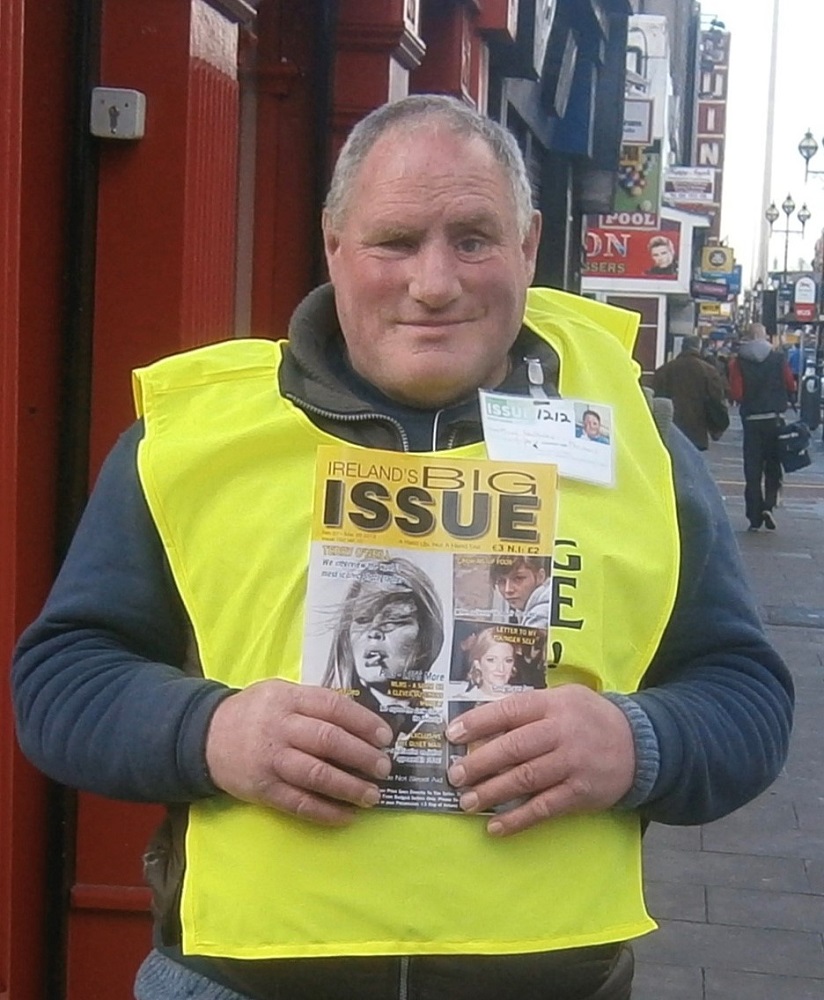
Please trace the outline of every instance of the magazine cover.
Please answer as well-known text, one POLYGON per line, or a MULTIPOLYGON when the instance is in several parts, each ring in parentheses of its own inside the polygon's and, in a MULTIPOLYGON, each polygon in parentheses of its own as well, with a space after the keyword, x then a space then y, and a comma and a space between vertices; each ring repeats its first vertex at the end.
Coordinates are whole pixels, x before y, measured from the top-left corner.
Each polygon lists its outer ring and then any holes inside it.
POLYGON ((382 785, 381 806, 457 812, 457 796, 445 777, 450 761, 463 749, 450 746, 443 733, 450 719, 477 704, 545 685, 551 594, 551 562, 557 510, 557 471, 555 466, 364 450, 343 444, 320 446, 317 461, 301 681, 340 690, 382 716, 394 732, 392 774, 382 785))

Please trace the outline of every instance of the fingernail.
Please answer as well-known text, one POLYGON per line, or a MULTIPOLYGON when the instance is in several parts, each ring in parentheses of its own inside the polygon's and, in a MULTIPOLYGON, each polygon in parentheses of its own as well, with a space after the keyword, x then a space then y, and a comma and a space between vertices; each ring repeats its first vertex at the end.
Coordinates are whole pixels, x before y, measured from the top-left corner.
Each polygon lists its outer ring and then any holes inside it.
POLYGON ((498 820, 492 820, 487 827, 487 832, 493 836, 499 836, 503 835, 504 831, 503 825, 498 820))
POLYGON ((393 741, 393 733, 388 727, 380 726, 376 731, 376 739, 379 744, 383 746, 389 746, 393 741))
POLYGON ((361 801, 362 806, 369 808, 376 806, 379 802, 380 798, 380 790, 374 786, 370 786, 365 792, 361 801))
POLYGON ((375 776, 381 779, 385 779, 390 775, 392 767, 391 762, 388 758, 381 758, 375 766, 374 770, 375 776))
POLYGON ((459 721, 455 721, 447 728, 446 733, 448 739, 452 741, 461 741, 466 733, 463 723, 459 721))
POLYGON ((455 787, 459 787, 465 783, 466 777, 465 770, 462 765, 455 765, 449 769, 448 776, 450 783, 455 787))
POLYGON ((477 809, 479 802, 477 794, 474 792, 466 792, 460 798, 460 806, 464 811, 471 812, 477 809))

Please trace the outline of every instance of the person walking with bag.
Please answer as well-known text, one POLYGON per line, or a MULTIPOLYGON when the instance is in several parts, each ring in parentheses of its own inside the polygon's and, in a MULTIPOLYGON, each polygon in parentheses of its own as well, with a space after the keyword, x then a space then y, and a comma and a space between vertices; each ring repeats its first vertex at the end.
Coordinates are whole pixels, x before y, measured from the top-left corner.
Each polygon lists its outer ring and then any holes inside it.
POLYGON ((776 528, 774 512, 782 479, 778 434, 783 424, 782 416, 793 397, 794 383, 791 371, 783 354, 773 350, 763 325, 755 322, 746 333, 737 356, 730 361, 730 390, 733 400, 739 403, 743 430, 743 451, 745 486, 745 509, 750 531, 758 531, 762 525, 771 531, 776 528))

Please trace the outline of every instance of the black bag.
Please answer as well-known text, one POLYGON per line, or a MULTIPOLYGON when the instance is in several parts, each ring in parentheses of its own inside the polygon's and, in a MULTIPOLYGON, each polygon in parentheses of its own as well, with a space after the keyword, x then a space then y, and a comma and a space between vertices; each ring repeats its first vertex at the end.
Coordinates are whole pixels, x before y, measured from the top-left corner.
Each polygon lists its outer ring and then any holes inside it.
POLYGON ((781 427, 778 432, 779 457, 784 473, 790 473, 805 468, 811 464, 808 448, 811 435, 808 426, 802 421, 797 421, 781 427))

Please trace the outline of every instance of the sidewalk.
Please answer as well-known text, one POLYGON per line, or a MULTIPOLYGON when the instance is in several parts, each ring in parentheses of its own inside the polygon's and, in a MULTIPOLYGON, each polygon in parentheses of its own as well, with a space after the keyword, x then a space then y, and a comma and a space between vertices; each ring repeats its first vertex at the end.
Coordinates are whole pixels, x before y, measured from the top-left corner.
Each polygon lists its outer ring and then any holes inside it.
POLYGON ((824 996, 824 448, 819 427, 810 448, 813 466, 786 478, 775 532, 748 533, 744 515, 740 420, 733 415, 731 429, 710 450, 710 466, 722 492, 768 632, 792 670, 796 685, 796 720, 788 765, 775 784, 756 801, 725 819, 702 827, 674 828, 652 824, 644 838, 647 904, 661 929, 636 943, 637 969, 633 1000, 822 1000, 824 996))

